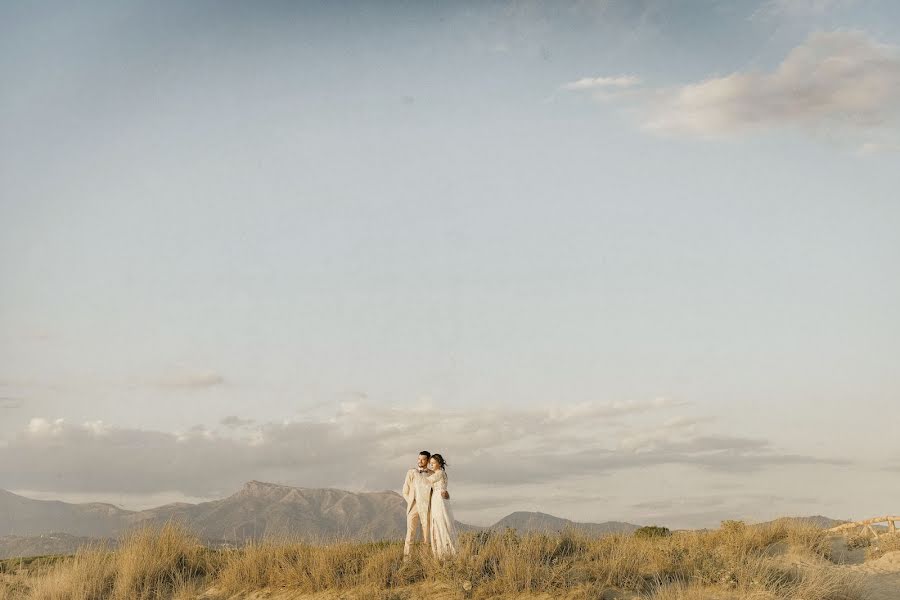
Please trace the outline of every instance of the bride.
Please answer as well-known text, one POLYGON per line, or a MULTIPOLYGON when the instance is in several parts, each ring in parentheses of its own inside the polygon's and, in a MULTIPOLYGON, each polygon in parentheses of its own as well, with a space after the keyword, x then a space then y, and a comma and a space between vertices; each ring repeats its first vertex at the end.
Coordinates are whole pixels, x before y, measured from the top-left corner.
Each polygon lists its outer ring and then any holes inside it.
POLYGON ((428 467, 434 472, 427 477, 433 488, 430 511, 430 534, 432 551, 436 558, 454 554, 458 551, 458 534, 449 499, 443 498, 443 492, 447 490, 447 475, 445 470, 446 462, 440 454, 435 454, 430 457, 428 467))

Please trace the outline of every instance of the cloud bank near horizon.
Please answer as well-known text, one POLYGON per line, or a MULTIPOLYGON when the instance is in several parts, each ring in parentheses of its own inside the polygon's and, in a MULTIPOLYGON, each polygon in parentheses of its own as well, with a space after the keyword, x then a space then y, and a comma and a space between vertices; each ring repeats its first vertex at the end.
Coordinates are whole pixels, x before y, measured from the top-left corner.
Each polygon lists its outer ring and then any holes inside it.
POLYGON ((232 414, 222 419, 219 427, 196 426, 180 433, 123 428, 97 421, 78 424, 36 417, 0 448, 0 477, 7 488, 73 495, 80 498, 106 496, 212 498, 225 496, 253 478, 303 487, 334 487, 358 491, 393 489, 420 447, 442 452, 450 463, 455 486, 460 490, 463 512, 475 516, 497 512, 504 504, 495 496, 498 490, 527 497, 531 504, 551 513, 563 494, 569 503, 578 501, 579 493, 564 491, 573 485, 585 486, 581 501, 597 496, 611 476, 624 473, 647 473, 657 469, 690 471, 698 480, 713 480, 716 475, 751 474, 774 468, 820 465, 839 467, 849 464, 847 460, 786 452, 765 439, 727 435, 716 431, 716 419, 682 414, 690 405, 665 398, 608 403, 587 403, 554 407, 547 410, 524 409, 444 410, 429 404, 388 409, 365 402, 344 402, 336 413, 306 420, 259 423, 232 414))

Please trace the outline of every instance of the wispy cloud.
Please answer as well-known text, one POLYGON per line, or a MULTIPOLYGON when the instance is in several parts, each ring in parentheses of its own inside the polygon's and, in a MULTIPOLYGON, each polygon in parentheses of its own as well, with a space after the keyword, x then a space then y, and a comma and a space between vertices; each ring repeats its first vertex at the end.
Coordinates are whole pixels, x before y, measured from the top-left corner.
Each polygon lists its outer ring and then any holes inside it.
POLYGON ((248 426, 254 423, 256 421, 252 419, 243 419, 235 415, 227 416, 220 420, 220 424, 229 427, 241 427, 248 426))
POLYGON ((164 375, 147 381, 148 384, 161 388, 188 389, 197 389, 213 387, 224 384, 225 380, 221 374, 213 371, 185 371, 164 375))
POLYGON ((637 85, 641 82, 640 78, 632 75, 622 75, 618 76, 608 77, 603 76, 595 77, 587 77, 563 84, 560 89, 571 91, 595 90, 599 88, 616 88, 629 87, 637 85))
POLYGON ((16 409, 22 407, 22 400, 18 398, 12 397, 0 397, 0 409, 16 409))
POLYGON ((769 0, 762 3, 758 9, 754 12, 751 18, 772 17, 804 18, 809 17, 816 17, 847 8, 858 3, 858 0, 769 0))
POLYGON ((68 375, 63 377, 50 374, 42 378, 31 377, 25 378, 0 378, 0 389, 17 390, 33 389, 67 391, 77 390, 81 391, 120 388, 128 389, 143 388, 161 390, 186 390, 210 388, 227 384, 224 375, 214 370, 177 367, 178 368, 163 369, 156 373, 151 372, 123 377, 116 377, 85 375, 68 375))
POLYGON ((868 156, 886 154, 891 154, 900 152, 900 142, 867 141, 860 145, 857 150, 857 154, 861 156, 868 156))

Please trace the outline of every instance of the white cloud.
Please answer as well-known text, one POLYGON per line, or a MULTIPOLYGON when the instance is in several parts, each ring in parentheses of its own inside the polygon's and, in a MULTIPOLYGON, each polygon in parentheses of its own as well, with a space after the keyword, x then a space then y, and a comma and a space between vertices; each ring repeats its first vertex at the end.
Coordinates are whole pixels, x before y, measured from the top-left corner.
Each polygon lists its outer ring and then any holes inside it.
POLYGON ((897 124, 900 113, 900 48, 876 42, 861 31, 814 32, 802 44, 791 50, 781 63, 770 71, 738 71, 675 87, 633 87, 639 80, 631 76, 585 78, 565 84, 561 88, 570 91, 588 91, 597 102, 617 101, 635 114, 642 130, 656 134, 715 139, 761 130, 790 127, 815 136, 847 143, 861 156, 893 152, 899 147, 897 124))
POLYGON ((639 84, 641 80, 638 77, 630 75, 622 75, 611 77, 586 77, 562 85, 560 89, 572 91, 594 90, 600 88, 607 88, 611 87, 616 88, 630 87, 639 84))
POLYGON ((51 422, 43 418, 32 418, 27 426, 26 431, 29 435, 36 437, 52 437, 62 432, 64 424, 64 419, 57 419, 51 422))
POLYGON ((792 50, 773 72, 738 72, 669 90, 659 90, 650 102, 643 128, 647 131, 705 137, 717 137, 748 130, 793 125, 814 129, 870 129, 887 123, 896 116, 900 107, 900 57, 896 47, 877 43, 861 32, 813 33, 803 44, 792 50))
POLYGON ((110 427, 101 420, 95 421, 88 421, 83 424, 83 427, 94 435, 99 437, 108 434, 110 431, 110 427))

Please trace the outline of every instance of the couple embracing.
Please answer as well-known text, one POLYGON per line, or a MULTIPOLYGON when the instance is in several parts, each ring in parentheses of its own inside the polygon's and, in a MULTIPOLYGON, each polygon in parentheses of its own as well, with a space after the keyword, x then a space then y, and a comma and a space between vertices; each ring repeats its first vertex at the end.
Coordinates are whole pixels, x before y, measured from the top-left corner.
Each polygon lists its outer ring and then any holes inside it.
POLYGON ((407 530, 404 548, 404 557, 408 557, 418 529, 421 525, 424 542, 430 545, 432 552, 437 558, 455 554, 458 548, 458 535, 449 500, 447 485, 446 462, 440 454, 431 455, 428 451, 421 451, 418 456, 417 467, 408 471, 403 487, 403 495, 407 503, 407 530))

